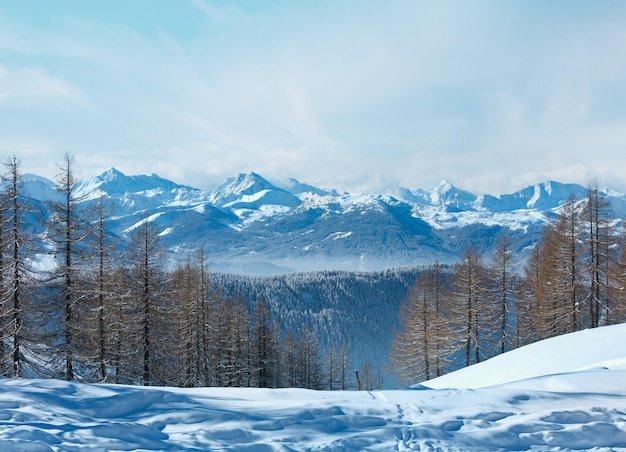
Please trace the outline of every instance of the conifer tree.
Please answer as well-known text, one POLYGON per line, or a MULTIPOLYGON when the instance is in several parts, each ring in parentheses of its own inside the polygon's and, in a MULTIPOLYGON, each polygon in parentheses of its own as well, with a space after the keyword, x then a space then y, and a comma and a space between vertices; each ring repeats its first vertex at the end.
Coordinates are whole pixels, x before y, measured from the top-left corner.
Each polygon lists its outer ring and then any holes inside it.
POLYGON ((79 281, 80 291, 84 297, 84 301, 77 306, 77 313, 81 318, 82 322, 79 326, 78 334, 82 336, 83 347, 82 354, 86 355, 94 368, 93 375, 88 378, 102 383, 108 379, 107 372, 112 356, 111 344, 114 327, 114 313, 119 300, 116 295, 118 283, 113 279, 114 267, 114 245, 111 237, 106 230, 105 222, 110 213, 110 208, 101 196, 90 213, 93 214, 92 231, 89 244, 90 252, 86 255, 91 259, 85 264, 86 268, 82 273, 86 276, 79 281))
POLYGON ((215 381, 218 386, 233 387, 244 387, 249 386, 251 381, 250 330, 250 321, 248 308, 239 293, 235 297, 226 299, 218 303, 216 316, 214 321, 216 326, 216 334, 211 351, 211 356, 215 367, 214 371, 215 381))
POLYGON ((79 287, 79 273, 85 260, 85 247, 88 234, 88 220, 85 211, 80 208, 79 203, 81 199, 75 192, 76 180, 74 174, 74 159, 66 153, 63 163, 59 165, 60 172, 57 178, 57 190, 60 194, 62 199, 58 202, 54 202, 54 212, 48 225, 49 237, 53 245, 53 251, 57 266, 52 275, 52 279, 58 286, 62 314, 61 323, 63 372, 65 380, 71 380, 75 378, 74 367, 78 346, 76 342, 77 336, 77 328, 75 316, 75 308, 82 298, 79 287))
POLYGON ((341 352, 336 350, 332 345, 330 345, 324 359, 326 371, 326 377, 327 389, 331 390, 338 390, 346 386, 343 382, 346 373, 341 358, 341 352))
POLYGON ((157 324, 164 317, 159 317, 159 305, 164 284, 157 228, 149 221, 149 217, 146 213, 131 235, 130 251, 132 285, 131 290, 133 305, 136 306, 138 345, 141 379, 143 385, 148 386, 155 383, 155 364, 161 356, 157 351, 159 345, 168 339, 164 336, 168 332, 157 324))
POLYGON ((461 261, 455 265, 452 281, 452 287, 449 297, 452 321, 458 331, 461 347, 464 351, 464 362, 465 366, 478 363, 487 358, 493 353, 489 341, 494 322, 494 305, 486 290, 487 284, 486 266, 484 264, 482 255, 476 248, 468 247, 462 257, 461 261))
POLYGON ((533 284, 533 295, 535 302, 533 313, 535 329, 539 340, 565 333, 568 329, 569 308, 566 303, 564 295, 567 282, 563 277, 563 270, 559 256, 559 244, 561 237, 553 226, 549 226, 544 229, 539 245, 538 260, 536 264, 536 272, 533 284))
POLYGON ((170 316, 176 317, 178 323, 176 335, 179 339, 174 342, 179 345, 175 352, 181 357, 181 374, 178 378, 182 381, 182 385, 188 387, 196 387, 209 384, 209 346, 208 327, 209 310, 207 284, 204 268, 204 255, 203 250, 199 250, 197 260, 193 265, 189 259, 185 265, 180 265, 171 273, 170 281, 169 297, 175 308, 170 316))
POLYGON ((583 235, 583 243, 585 247, 586 264, 583 269, 587 275, 588 285, 587 305, 588 309, 588 326, 592 328, 600 326, 609 322, 608 318, 612 309, 611 290, 610 290, 615 260, 612 251, 612 231, 610 219, 610 204, 602 194, 597 183, 589 186, 587 190, 586 204, 582 214, 585 231, 583 235))
POLYGON ((195 274, 189 261, 184 265, 180 265, 171 273, 170 278, 171 282, 168 296, 177 307, 175 321, 177 330, 176 334, 179 338, 176 353, 181 357, 181 367, 177 370, 180 374, 177 379, 182 387, 192 387, 197 384, 198 374, 196 366, 195 353, 194 347, 197 343, 196 337, 197 331, 196 318, 196 295, 194 292, 194 278, 195 274))
POLYGON ((575 208, 575 200, 571 199, 562 208, 560 214, 555 221, 544 228, 540 241, 536 246, 536 251, 529 261, 526 274, 534 303, 533 314, 535 331, 539 340, 574 331, 581 326, 580 305, 582 299, 580 273, 580 254, 577 225, 577 216, 575 208))
POLYGON ((281 342, 281 357, 280 361, 282 365, 280 371, 280 387, 300 387, 299 381, 298 364, 298 352, 296 338, 292 331, 287 331, 284 335, 281 342))
POLYGON ((336 362, 337 364, 337 370, 335 371, 335 375, 337 378, 337 389, 341 390, 345 390, 354 385, 351 379, 352 371, 351 373, 350 361, 347 344, 344 337, 336 354, 337 358, 336 362))
POLYGON ((438 262, 433 267, 422 270, 416 279, 414 286, 410 289, 407 297, 401 307, 400 314, 401 329, 395 332, 392 346, 391 363, 401 380, 407 383, 426 380, 441 375, 452 346, 451 342, 452 334, 443 311, 443 286, 440 266, 438 262))
POLYGON ((614 323, 621 323, 626 322, 626 225, 622 225, 622 230, 619 236, 616 240, 616 243, 619 247, 619 255, 614 264, 613 271, 613 284, 609 286, 611 300, 613 300, 609 318, 614 323))
POLYGON ((259 297, 255 305, 253 313, 253 338, 254 344, 253 351, 254 374, 256 382, 256 386, 263 388, 271 387, 274 380, 275 367, 277 363, 277 354, 276 350, 277 346, 274 335, 275 331, 272 327, 272 322, 269 304, 264 297, 259 297))
POLYGON ((541 243, 537 243, 533 248, 524 268, 524 276, 520 285, 520 295, 515 299, 516 321, 516 347, 520 347, 536 341, 538 339, 537 326, 535 322, 538 311, 537 297, 542 297, 541 290, 543 286, 541 283, 541 243))
POLYGON ((367 391, 371 391, 375 389, 375 376, 372 364, 367 360, 362 366, 359 374, 361 382, 362 389, 367 391))
POLYGON ((317 338, 312 326, 309 322, 307 326, 300 331, 296 339, 297 361, 297 387, 309 389, 322 389, 324 384, 323 377, 322 367, 317 338))
POLYGON ((5 260, 4 258, 6 246, 5 239, 5 227, 8 198, 5 188, 1 186, 0 193, 0 298, 0 376, 8 376, 8 372, 7 365, 8 361, 7 350, 5 342, 8 336, 8 322, 9 324, 8 302, 5 295, 5 260))
POLYGON ((208 386, 210 377, 209 372, 209 334, 210 336, 209 324, 211 308, 211 301, 208 295, 209 287, 206 269, 205 253, 204 246, 202 245, 198 248, 197 260, 197 264, 199 271, 199 282, 198 286, 199 292, 197 301, 199 303, 197 316, 200 336, 198 345, 196 358, 198 371, 199 371, 198 386, 208 386))
POLYGON ((113 383, 124 383, 131 384, 139 382, 135 372, 137 365, 136 357, 138 348, 137 338, 139 325, 135 301, 133 295, 133 289, 131 269, 122 265, 115 265, 110 268, 110 274, 106 281, 107 287, 105 301, 106 308, 104 314, 106 335, 105 354, 107 356, 105 364, 111 369, 111 378, 113 383))
MULTIPOLYGON (((499 321, 500 353, 507 351, 513 346, 514 347, 516 342, 510 329, 512 320, 511 310, 517 305, 515 302, 518 289, 514 273, 514 265, 511 247, 511 240, 508 234, 503 232, 497 239, 492 267, 494 304, 499 307, 499 321)), ((520 321, 520 314, 525 314, 522 312, 517 312, 516 318, 518 324, 520 321)))
POLYGON ((23 354, 22 347, 25 341, 24 328, 25 280, 29 272, 23 253, 23 247, 27 245, 30 239, 25 235, 24 216, 26 209, 21 200, 20 189, 21 185, 20 162, 14 155, 5 165, 8 171, 4 179, 7 184, 3 197, 2 210, 3 216, 0 228, 2 235, 0 254, 2 261, 0 268, 0 274, 2 278, 1 297, 2 332, 0 338, 3 352, 2 357, 3 375, 7 376, 22 377, 23 354), (7 354, 4 350, 5 341, 11 344, 7 354), (10 363, 10 368, 5 365, 10 363))

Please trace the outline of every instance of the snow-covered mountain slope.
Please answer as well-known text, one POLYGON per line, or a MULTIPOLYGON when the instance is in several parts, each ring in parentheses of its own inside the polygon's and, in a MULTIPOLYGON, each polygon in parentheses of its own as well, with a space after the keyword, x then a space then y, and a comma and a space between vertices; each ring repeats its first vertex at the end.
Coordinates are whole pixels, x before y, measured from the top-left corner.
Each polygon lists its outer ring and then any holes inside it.
POLYGON ((0 448, 7 451, 116 450, 249 450, 261 451, 316 450, 379 451, 402 450, 455 451, 547 451, 578 450, 613 451, 626 449, 626 389, 624 385, 626 354, 621 339, 626 333, 626 324, 572 334, 538 343, 536 348, 524 348, 504 354, 489 368, 476 366, 450 375, 445 389, 416 388, 380 391, 314 391, 298 389, 247 389, 225 388, 184 389, 79 384, 53 380, 1 379, 0 386, 0 448), (513 381, 520 360, 527 366, 526 373, 534 378, 513 381), (490 373, 500 376, 497 386, 483 386, 490 373), (561 356, 573 357, 572 350, 577 350, 574 369, 561 356), (466 390, 465 377, 478 385, 466 390))
POLYGON ((252 209, 257 209, 267 205, 278 205, 288 207, 295 207, 299 205, 300 201, 295 195, 272 184, 257 174, 253 172, 247 174, 243 173, 233 178, 228 179, 211 192, 208 198, 214 205, 225 206, 236 208, 241 205, 247 206, 252 209))
POLYGON ((51 202, 57 202, 62 200, 62 196, 55 188, 54 182, 46 178, 32 174, 24 174, 21 179, 21 189, 24 197, 38 201, 51 202))
POLYGON ((122 195, 132 193, 143 193, 149 197, 159 194, 166 193, 172 193, 177 194, 181 192, 189 192, 201 195, 200 190, 177 184, 173 182, 162 178, 155 174, 149 175, 144 175, 128 176, 119 171, 114 168, 110 168, 102 173, 93 177, 86 179, 77 182, 75 190, 76 197, 86 196, 103 193, 110 196, 115 195, 122 195))
MULTIPOLYGON (((293 179, 272 183, 255 173, 240 174, 207 191, 175 183, 156 176, 128 176, 113 168, 98 175, 78 181, 74 197, 87 207, 103 199, 111 213, 106 225, 114 237, 125 238, 137 224, 147 218, 159 227, 170 262, 185 260, 202 243, 214 269, 250 273, 284 272, 313 269, 378 270, 390 267, 456 260, 470 240, 489 251, 501 230, 512 231, 514 252, 522 259, 537 239, 542 226, 572 195, 580 199, 585 196, 585 188, 579 185, 548 182, 525 188, 516 193, 496 196, 471 194, 444 181, 431 190, 399 188, 390 194, 362 193, 339 193, 335 190, 318 188, 293 179)), ((52 181, 29 174, 23 181, 23 195, 45 203, 60 199, 52 181)), ((606 195, 619 219, 626 214, 626 196, 606 189, 606 195)), ((44 207, 40 216, 47 216, 44 207)))
POLYGON ((486 195, 477 198, 475 205, 479 209, 481 208, 496 212, 500 212, 513 211, 523 209, 529 209, 544 210, 557 208, 571 196, 580 199, 584 198, 586 194, 586 189, 580 185, 572 184, 564 184, 552 181, 527 187, 515 193, 497 197, 486 195))

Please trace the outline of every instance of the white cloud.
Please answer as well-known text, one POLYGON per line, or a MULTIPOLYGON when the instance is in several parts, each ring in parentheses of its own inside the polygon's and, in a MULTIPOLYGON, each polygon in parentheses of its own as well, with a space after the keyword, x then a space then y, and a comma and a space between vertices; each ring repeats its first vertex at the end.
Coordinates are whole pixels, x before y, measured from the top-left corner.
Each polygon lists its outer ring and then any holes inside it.
POLYGON ((99 170, 111 165, 130 172, 154 172, 190 184, 219 180, 236 172, 254 170, 269 177, 295 176, 307 182, 361 189, 396 182, 411 188, 433 185, 442 177, 471 190, 494 193, 519 189, 521 185, 559 176, 582 179, 593 173, 626 184, 616 168, 623 166, 625 107, 615 99, 626 98, 626 28, 623 17, 606 7, 585 16, 576 3, 564 12, 548 6, 494 2, 339 2, 231 4, 196 0, 175 6, 197 11, 201 18, 183 37, 169 21, 155 22, 151 35, 124 16, 114 21, 65 15, 56 27, 40 29, 25 22, 18 25, 0 17, 3 30, 0 46, 9 55, 0 68, 0 108, 12 102, 39 119, 35 127, 20 118, 0 116, 3 143, 40 143, 55 161, 66 152, 90 154, 81 161, 99 170))
POLYGON ((28 104, 47 102, 56 100, 70 102, 77 105, 84 106, 88 106, 88 101, 78 87, 68 81, 50 74, 43 70, 36 68, 12 68, 0 67, 0 95, 6 104, 21 106, 28 104))

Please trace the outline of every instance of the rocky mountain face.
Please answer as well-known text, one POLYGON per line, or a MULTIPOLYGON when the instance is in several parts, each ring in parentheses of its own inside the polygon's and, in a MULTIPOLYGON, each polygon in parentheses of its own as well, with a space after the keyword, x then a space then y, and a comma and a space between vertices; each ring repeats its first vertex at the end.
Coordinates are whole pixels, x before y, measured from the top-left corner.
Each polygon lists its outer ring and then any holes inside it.
MULTIPOLYGON (((172 182, 155 175, 127 176, 114 168, 77 183, 75 196, 85 208, 103 199, 110 211, 106 224, 110 233, 124 241, 140 221, 151 221, 156 225, 169 263, 185 261, 203 244, 211 269, 228 272, 259 274, 328 269, 349 270, 374 270, 435 262, 453 262, 470 243, 489 252, 501 230, 509 230, 516 253, 521 260, 538 238, 543 224, 572 196, 583 200, 587 190, 580 185, 549 182, 527 187, 515 193, 496 196, 471 194, 443 181, 432 190, 398 188, 395 192, 386 194, 340 193, 304 184, 294 179, 272 183, 256 173, 241 174, 228 179, 213 190, 206 191, 172 182)), ((51 181, 34 175, 24 175, 22 192, 46 217, 52 202, 60 197, 51 181)), ((604 194, 610 199, 616 219, 626 215, 626 196, 605 189, 604 194)))

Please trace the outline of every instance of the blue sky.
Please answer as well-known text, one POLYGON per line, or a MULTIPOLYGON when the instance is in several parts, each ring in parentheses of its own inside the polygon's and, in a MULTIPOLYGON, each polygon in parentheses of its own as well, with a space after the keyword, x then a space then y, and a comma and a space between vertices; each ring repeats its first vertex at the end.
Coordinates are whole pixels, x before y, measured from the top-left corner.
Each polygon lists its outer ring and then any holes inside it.
POLYGON ((381 190, 392 185, 428 189, 444 178, 460 187, 479 193, 507 193, 547 179, 586 184, 595 181, 626 192, 626 1, 422 1, 418 0, 266 1, 152 0, 89 2, 77 0, 0 0, 0 157, 20 156, 23 171, 53 177, 65 152, 75 155, 77 176, 89 176, 113 166, 128 174, 155 173, 182 183, 205 188, 239 172, 255 171, 271 179, 293 177, 310 184, 347 190, 381 190))

